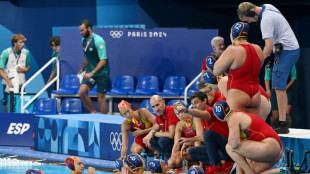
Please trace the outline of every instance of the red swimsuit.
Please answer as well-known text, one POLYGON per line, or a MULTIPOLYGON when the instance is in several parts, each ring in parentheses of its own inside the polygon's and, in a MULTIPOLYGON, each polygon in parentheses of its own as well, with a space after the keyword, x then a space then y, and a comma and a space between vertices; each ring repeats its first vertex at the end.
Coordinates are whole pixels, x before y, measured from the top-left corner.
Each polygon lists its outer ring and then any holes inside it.
POLYGON ((234 89, 238 89, 246 93, 251 97, 255 95, 259 90, 259 83, 258 79, 260 71, 261 65, 260 60, 256 52, 255 47, 251 44, 246 45, 242 44, 239 44, 245 48, 247 55, 246 61, 245 62, 240 68, 232 70, 230 68, 228 76, 227 90, 234 88, 234 89))

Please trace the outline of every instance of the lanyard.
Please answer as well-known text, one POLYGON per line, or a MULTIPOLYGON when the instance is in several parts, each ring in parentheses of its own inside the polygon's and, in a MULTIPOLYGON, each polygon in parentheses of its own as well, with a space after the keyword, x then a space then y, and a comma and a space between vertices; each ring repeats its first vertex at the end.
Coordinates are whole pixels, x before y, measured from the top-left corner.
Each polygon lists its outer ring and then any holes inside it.
POLYGON ((91 38, 87 43, 84 49, 85 53, 89 45, 93 38, 92 36, 91 38))
POLYGON ((14 55, 16 59, 15 60, 15 64, 17 65, 21 55, 21 53, 17 56, 16 56, 15 52, 14 55))

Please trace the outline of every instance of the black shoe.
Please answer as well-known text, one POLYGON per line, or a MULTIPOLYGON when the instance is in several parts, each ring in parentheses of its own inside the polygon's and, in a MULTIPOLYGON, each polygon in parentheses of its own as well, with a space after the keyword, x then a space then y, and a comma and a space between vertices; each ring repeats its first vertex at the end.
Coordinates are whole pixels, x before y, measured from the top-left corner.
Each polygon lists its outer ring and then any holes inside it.
POLYGON ((287 123, 288 122, 279 122, 279 124, 273 129, 275 130, 277 134, 285 134, 289 133, 289 129, 287 123))

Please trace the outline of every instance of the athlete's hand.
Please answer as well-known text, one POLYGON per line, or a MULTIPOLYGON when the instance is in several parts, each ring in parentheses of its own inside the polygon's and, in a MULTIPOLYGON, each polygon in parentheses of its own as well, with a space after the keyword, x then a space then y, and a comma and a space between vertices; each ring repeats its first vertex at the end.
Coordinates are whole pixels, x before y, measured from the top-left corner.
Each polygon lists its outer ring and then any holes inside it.
POLYGON ((184 143, 192 143, 191 138, 188 138, 183 137, 179 138, 179 143, 180 145, 184 143))
POLYGON ((135 131, 131 132, 132 136, 135 136, 136 137, 141 135, 144 134, 144 130, 138 128, 134 128, 137 129, 135 131))
POLYGON ((153 138, 153 134, 151 131, 148 135, 143 138, 143 142, 147 147, 151 147, 150 143, 153 138))
POLYGON ((88 172, 86 173, 91 174, 95 174, 95 168, 93 167, 88 167, 88 172))
POLYGON ((187 142, 188 143, 183 143, 182 147, 180 153, 181 151, 181 156, 183 159, 183 155, 188 152, 187 151, 188 147, 190 147, 190 144, 187 142))
POLYGON ((88 79, 92 77, 93 75, 93 73, 89 72, 91 73, 86 73, 84 76, 85 79, 88 79))

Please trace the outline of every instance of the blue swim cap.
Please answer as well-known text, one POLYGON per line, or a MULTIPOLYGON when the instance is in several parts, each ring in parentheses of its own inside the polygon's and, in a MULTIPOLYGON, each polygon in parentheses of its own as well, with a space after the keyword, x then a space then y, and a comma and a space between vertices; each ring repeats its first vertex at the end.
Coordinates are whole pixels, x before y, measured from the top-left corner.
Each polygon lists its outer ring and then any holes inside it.
POLYGON ((43 170, 39 169, 31 169, 27 171, 26 174, 43 174, 43 170))
POLYGON ((208 56, 206 60, 206 65, 209 70, 213 71, 213 69, 214 65, 217 60, 215 55, 211 55, 213 56, 208 56))
POLYGON ((235 23, 232 27, 232 39, 233 41, 241 37, 247 37, 247 35, 249 31, 249 24, 247 23, 242 22, 239 22, 235 23))
POLYGON ((123 161, 125 157, 126 156, 123 156, 115 160, 115 164, 116 168, 120 170, 120 172, 123 166, 123 161))
POLYGON ((172 169, 169 170, 169 172, 168 170, 166 174, 176 174, 176 171, 172 169))
POLYGON ((227 102, 222 100, 217 102, 216 102, 213 107, 213 112, 214 114, 219 120, 224 121, 225 117, 231 112, 230 108, 227 103, 227 102))
POLYGON ((217 76, 215 76, 213 72, 209 70, 208 70, 203 74, 203 78, 206 84, 211 85, 215 85, 216 87, 218 83, 218 79, 217 76))
POLYGON ((163 173, 162 165, 160 164, 164 163, 164 161, 160 159, 154 159, 150 161, 149 161, 147 166, 148 168, 152 173, 159 174, 163 173))
POLYGON ((204 170, 199 166, 198 165, 195 165, 191 166, 188 172, 188 174, 204 174, 204 170))
POLYGON ((124 159, 124 161, 130 169, 135 170, 141 168, 145 167, 144 166, 144 163, 142 157, 140 155, 136 154, 131 154, 127 156, 124 159))

